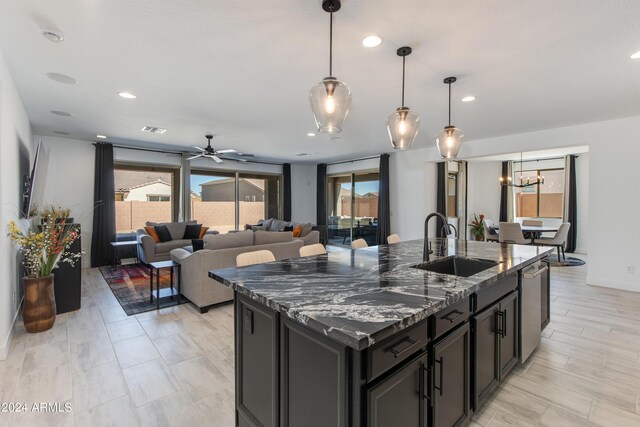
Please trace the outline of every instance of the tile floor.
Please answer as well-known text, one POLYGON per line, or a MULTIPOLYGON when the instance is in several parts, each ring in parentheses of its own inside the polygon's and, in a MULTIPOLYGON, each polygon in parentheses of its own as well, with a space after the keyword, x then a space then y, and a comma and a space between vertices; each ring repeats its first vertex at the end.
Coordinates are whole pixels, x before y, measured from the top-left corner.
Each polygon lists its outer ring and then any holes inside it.
MULTIPOLYGON (((71 403, 73 410, 69 413, 0 413, 0 426, 234 426, 233 314, 232 305, 217 307, 202 316, 188 304, 129 317, 125 315, 98 271, 91 269, 84 272, 82 310, 59 316, 53 329, 41 334, 27 334, 19 324, 8 358, 0 363, 0 402, 50 402, 71 403)), ((640 294, 584 285, 586 267, 566 267, 552 269, 552 321, 543 334, 543 342, 527 364, 517 367, 484 408, 469 421, 472 426, 590 426, 640 426, 640 294)))

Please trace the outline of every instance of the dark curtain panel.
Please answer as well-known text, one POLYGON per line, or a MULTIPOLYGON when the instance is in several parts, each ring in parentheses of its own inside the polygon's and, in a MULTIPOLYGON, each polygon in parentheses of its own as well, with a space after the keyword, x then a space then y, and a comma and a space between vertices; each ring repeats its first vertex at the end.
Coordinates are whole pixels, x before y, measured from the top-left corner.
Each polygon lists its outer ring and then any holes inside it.
POLYGON ((569 157, 568 197, 568 209, 567 220, 571 225, 566 244, 565 251, 571 253, 575 252, 577 240, 577 202, 576 179, 575 161, 577 156, 571 154, 569 157))
POLYGON ((387 235, 391 234, 390 227, 390 193, 389 160, 390 156, 387 154, 380 155, 379 178, 379 187, 377 232, 377 244, 386 244, 387 235))
POLYGON ((283 221, 291 221, 292 200, 291 199, 292 196, 291 191, 291 164, 285 163, 283 166, 283 179, 284 183, 283 204, 283 221))
POLYGON ((327 164, 317 164, 317 217, 316 221, 318 226, 326 226, 327 222, 327 174, 326 176, 327 164))
MULTIPOLYGON (((437 212, 447 217, 446 201, 447 202, 447 166, 445 162, 439 162, 437 165, 437 193, 436 208, 437 212)), ((437 218, 437 228, 436 235, 439 237, 444 237, 445 235, 444 229, 445 225, 440 218, 437 218)))
MULTIPOLYGON (((508 194, 509 186, 501 186, 500 192, 500 211, 499 222, 508 222, 508 194)), ((505 179, 509 176, 509 162, 505 160, 502 164, 502 174, 501 176, 505 179)))
POLYGON ((114 171, 113 146, 108 143, 96 143, 95 160, 94 195, 93 230, 91 249, 91 267, 97 267, 111 264, 113 259, 113 249, 110 243, 114 241, 116 233, 115 226, 114 171))

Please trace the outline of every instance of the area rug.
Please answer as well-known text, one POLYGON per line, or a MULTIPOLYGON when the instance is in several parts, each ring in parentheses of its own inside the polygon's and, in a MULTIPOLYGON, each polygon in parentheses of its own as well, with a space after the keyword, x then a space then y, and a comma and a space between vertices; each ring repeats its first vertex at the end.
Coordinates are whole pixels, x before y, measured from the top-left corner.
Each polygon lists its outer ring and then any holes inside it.
MULTIPOLYGON (((156 309, 155 299, 152 304, 150 300, 149 277, 149 269, 145 266, 141 264, 126 264, 128 265, 106 266, 100 267, 100 270, 109 287, 127 315, 132 315, 156 309)), ((160 289, 167 288, 170 286, 170 269, 162 269, 160 277, 160 289)), ((161 308, 177 304, 176 300, 169 298, 160 298, 160 305, 161 308)), ((154 276, 154 290, 155 288, 155 278, 154 276)), ((183 296, 183 301, 186 301, 183 296)))
POLYGON ((549 256, 550 261, 550 265, 553 267, 579 266, 585 264, 584 260, 574 257, 566 256, 566 260, 561 260, 559 261, 557 256, 558 255, 554 254, 549 256))

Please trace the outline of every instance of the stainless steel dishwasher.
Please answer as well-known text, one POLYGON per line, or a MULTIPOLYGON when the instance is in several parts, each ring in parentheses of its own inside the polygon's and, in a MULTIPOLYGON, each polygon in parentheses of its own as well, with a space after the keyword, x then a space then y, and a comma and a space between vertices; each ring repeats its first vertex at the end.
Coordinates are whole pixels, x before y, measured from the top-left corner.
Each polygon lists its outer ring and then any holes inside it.
POLYGON ((542 301, 542 281, 544 277, 543 273, 548 272, 548 267, 541 262, 535 262, 521 271, 520 284, 520 363, 525 363, 526 361, 540 343, 541 331, 542 301))

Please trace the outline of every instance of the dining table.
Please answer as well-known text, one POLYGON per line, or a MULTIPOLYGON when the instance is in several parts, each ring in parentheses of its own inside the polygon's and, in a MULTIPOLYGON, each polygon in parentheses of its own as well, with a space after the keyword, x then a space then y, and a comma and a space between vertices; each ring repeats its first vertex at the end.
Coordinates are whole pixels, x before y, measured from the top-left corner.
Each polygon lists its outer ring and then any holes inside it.
MULTIPOLYGON (((554 232, 554 233, 558 231, 559 227, 555 226, 539 226, 521 225, 521 229, 525 238, 531 239, 532 243, 534 239, 539 238, 542 233, 549 232, 554 232)), ((499 231, 499 226, 495 226, 495 230, 499 231)))

